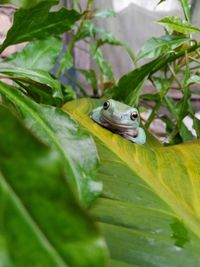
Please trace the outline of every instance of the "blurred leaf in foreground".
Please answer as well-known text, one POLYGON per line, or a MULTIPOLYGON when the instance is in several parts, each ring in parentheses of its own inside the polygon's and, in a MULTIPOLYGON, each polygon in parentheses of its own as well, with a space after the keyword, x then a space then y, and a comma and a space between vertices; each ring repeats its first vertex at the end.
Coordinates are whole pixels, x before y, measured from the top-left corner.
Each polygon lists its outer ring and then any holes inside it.
POLYGON ((0 93, 7 98, 19 109, 23 116, 27 126, 42 140, 47 144, 59 152, 63 159, 67 178, 73 190, 77 195, 83 206, 90 206, 102 190, 102 184, 96 177, 96 172, 98 161, 98 157, 95 145, 92 137, 78 127, 78 126, 70 117, 70 116, 58 108, 45 105, 40 105, 31 100, 13 87, 0 83, 0 93))
POLYGON ((37 139, 23 126, 19 120, 4 107, 0 105, 0 216, 0 258, 1 266, 6 267, 14 266, 17 267, 34 267, 38 266, 59 267, 64 267, 68 266, 77 267, 100 267, 105 266, 105 245, 96 228, 93 222, 79 206, 76 201, 70 190, 64 174, 64 167, 60 156, 56 151, 51 150, 37 139))

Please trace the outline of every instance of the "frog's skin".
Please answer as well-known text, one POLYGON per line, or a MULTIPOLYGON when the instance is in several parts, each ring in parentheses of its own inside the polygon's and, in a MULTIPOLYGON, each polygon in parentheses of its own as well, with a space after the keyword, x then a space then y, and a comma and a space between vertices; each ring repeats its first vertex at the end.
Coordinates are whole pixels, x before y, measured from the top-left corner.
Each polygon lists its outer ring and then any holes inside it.
POLYGON ((144 131, 141 127, 139 127, 140 123, 140 119, 139 114, 137 109, 129 106, 125 104, 119 102, 112 99, 111 99, 104 102, 103 106, 94 109, 91 114, 91 118, 96 122, 105 128, 106 128, 113 132, 118 134, 135 143, 142 144, 146 143, 146 135, 144 131))

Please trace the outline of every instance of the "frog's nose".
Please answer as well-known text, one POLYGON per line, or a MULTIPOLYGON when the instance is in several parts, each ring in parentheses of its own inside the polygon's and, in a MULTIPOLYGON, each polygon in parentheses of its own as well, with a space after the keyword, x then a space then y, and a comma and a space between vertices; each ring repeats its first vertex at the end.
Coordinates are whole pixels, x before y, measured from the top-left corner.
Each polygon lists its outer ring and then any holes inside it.
POLYGON ((112 116, 114 120, 119 121, 117 120, 121 120, 123 116, 121 114, 114 112, 113 112, 112 116))

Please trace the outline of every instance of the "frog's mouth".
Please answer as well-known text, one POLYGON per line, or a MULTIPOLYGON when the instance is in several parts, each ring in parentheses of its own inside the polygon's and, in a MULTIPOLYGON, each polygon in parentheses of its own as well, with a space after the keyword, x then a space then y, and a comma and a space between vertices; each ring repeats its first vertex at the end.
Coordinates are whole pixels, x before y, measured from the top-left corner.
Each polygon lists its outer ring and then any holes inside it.
POLYGON ((111 128, 121 131, 119 130, 124 131, 125 129, 129 130, 127 129, 131 129, 135 128, 135 129, 139 126, 137 122, 134 123, 130 125, 126 124, 124 124, 116 123, 111 120, 110 120, 105 116, 101 113, 100 117, 100 121, 104 124, 108 124, 106 128, 111 128))

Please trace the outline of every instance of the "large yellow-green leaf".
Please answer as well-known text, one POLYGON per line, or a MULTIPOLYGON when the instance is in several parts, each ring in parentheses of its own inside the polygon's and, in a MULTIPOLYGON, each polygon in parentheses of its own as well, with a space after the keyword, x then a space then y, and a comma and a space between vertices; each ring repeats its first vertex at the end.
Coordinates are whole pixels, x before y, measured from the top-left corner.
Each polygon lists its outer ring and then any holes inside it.
POLYGON ((112 133, 96 124, 90 119, 88 115, 93 107, 100 105, 101 101, 83 99, 85 100, 71 102, 63 107, 67 111, 94 136, 100 157, 99 177, 104 181, 104 188, 103 193, 92 211, 96 216, 101 225, 109 247, 111 257, 110 266, 115 267, 134 267, 138 266, 147 267, 188 267, 200 265, 200 145, 199 141, 168 147, 164 147, 149 136, 147 144, 143 146, 131 143, 120 136, 112 133))

